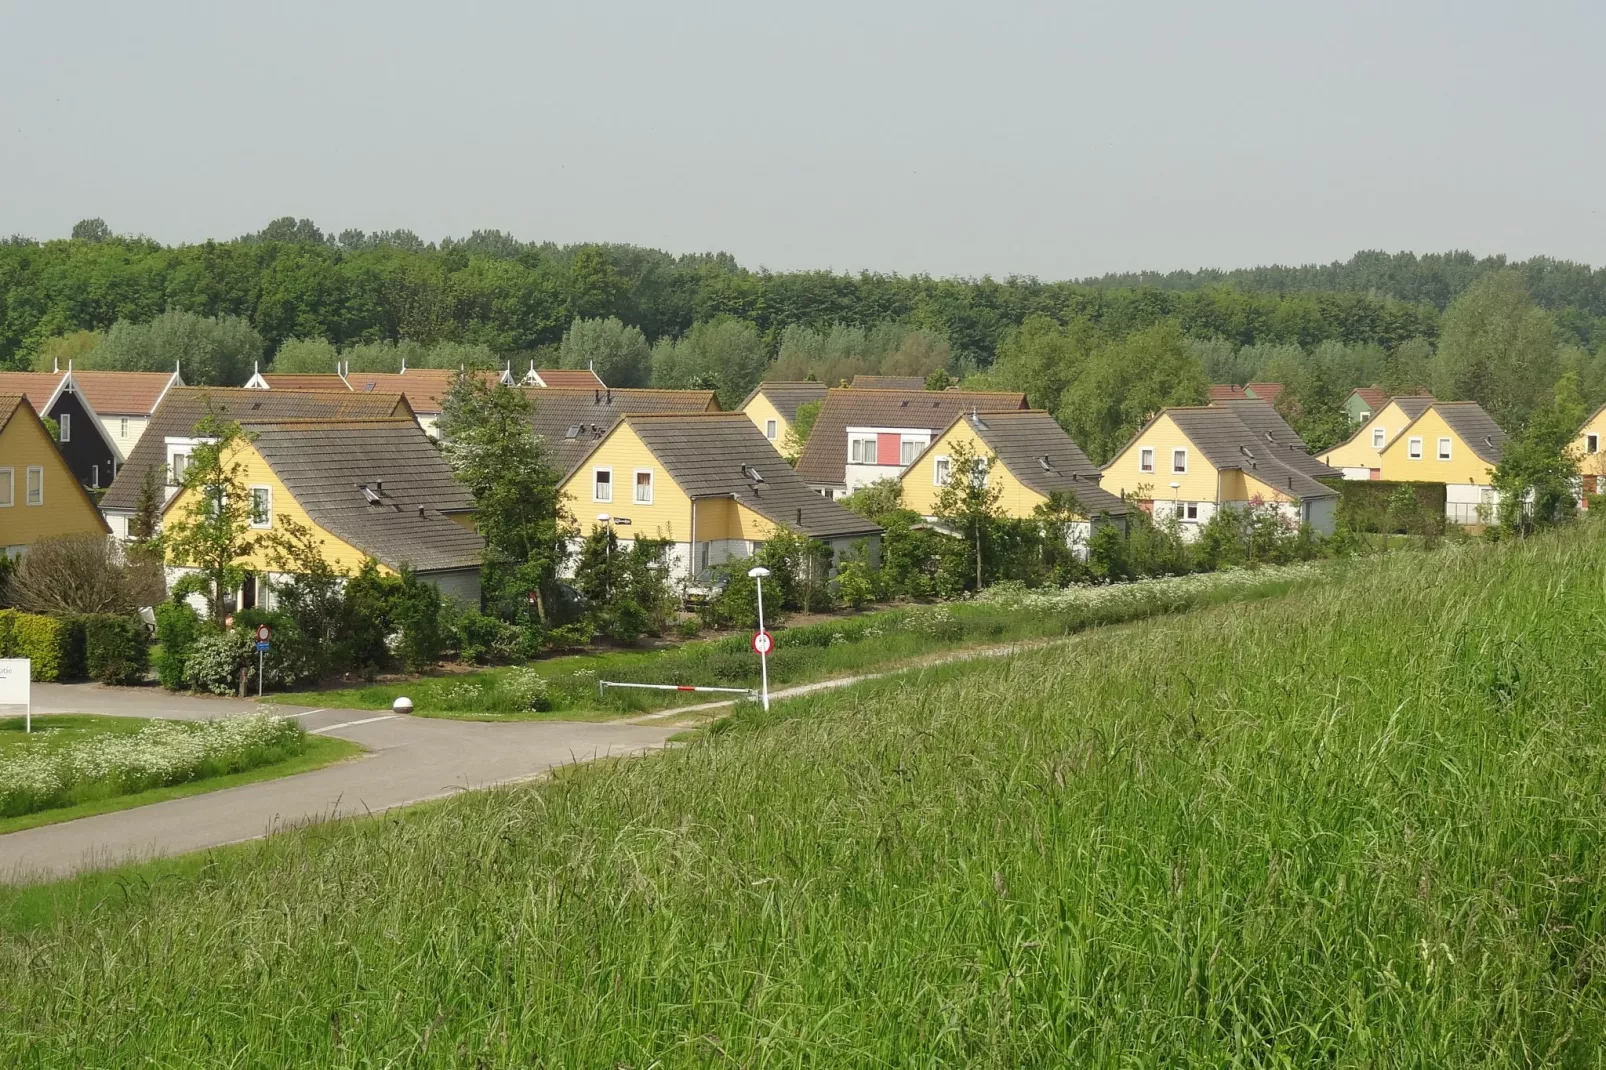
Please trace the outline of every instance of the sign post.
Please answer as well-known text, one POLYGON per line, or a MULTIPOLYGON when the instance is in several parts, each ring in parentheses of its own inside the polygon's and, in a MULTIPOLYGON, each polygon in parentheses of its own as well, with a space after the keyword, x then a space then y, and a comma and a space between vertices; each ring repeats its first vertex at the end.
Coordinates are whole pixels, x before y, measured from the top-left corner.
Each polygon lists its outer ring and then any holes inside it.
POLYGON ((258 676, 258 698, 261 699, 263 694, 263 674, 265 653, 270 647, 271 628, 266 624, 260 624, 256 630, 256 647, 259 659, 258 676))
POLYGON ((0 706, 21 705, 25 708, 25 733, 31 733, 31 659, 18 658, 16 659, 0 659, 0 706))
POLYGON ((767 654, 773 647, 773 638, 764 630, 762 590, 762 579, 770 575, 770 571, 761 565, 749 570, 748 575, 755 580, 757 596, 758 630, 752 641, 753 648, 761 657, 761 701, 764 710, 769 711, 769 699, 767 681, 767 654))

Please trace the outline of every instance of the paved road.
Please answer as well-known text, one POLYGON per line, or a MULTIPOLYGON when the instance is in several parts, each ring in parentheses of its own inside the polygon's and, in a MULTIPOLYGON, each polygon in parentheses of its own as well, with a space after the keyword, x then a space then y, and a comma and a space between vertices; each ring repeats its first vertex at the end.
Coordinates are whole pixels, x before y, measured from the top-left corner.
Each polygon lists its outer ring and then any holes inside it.
MULTIPOLYGON (((610 755, 635 754, 661 746, 676 729, 670 727, 569 722, 483 723, 397 716, 378 711, 276 706, 274 712, 297 717, 309 731, 353 740, 370 750, 360 758, 303 774, 0 836, 0 883, 40 880, 150 857, 165 856, 261 837, 283 828, 338 817, 373 813, 466 790, 535 777, 559 765, 610 755)), ((255 702, 173 696, 154 690, 35 684, 35 713, 78 712, 194 720, 253 713, 255 702)))

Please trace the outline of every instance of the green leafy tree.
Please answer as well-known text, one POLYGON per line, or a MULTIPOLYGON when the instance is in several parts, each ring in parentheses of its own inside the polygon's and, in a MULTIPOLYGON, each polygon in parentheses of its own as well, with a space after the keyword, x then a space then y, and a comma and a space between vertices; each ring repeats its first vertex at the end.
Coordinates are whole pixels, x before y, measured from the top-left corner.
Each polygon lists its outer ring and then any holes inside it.
POLYGON ((814 425, 823 405, 823 401, 809 401, 799 405, 794 417, 783 438, 783 454, 794 466, 806 446, 814 425))
POLYGON ((107 240, 112 236, 110 228, 103 219, 97 217, 78 221, 73 227, 71 233, 72 240, 93 243, 99 243, 107 240))
POLYGON ((1188 348, 1180 330, 1172 324, 1162 324, 1136 332, 1121 341, 1096 350, 1066 392, 1058 412, 1059 421, 1088 455, 1101 464, 1113 456, 1151 416, 1168 406, 1203 404, 1208 388, 1198 356, 1188 348))
POLYGON ((603 249, 595 245, 585 245, 575 251, 570 261, 564 287, 564 295, 570 320, 607 317, 612 315, 629 288, 629 284, 614 267, 603 249))
POLYGON ((888 477, 873 481, 841 499, 840 504, 852 511, 878 524, 885 518, 902 508, 902 482, 896 478, 888 477))
POLYGON ((262 356, 264 347, 262 336, 244 318, 232 316, 208 317, 181 310, 168 311, 143 324, 121 319, 111 326, 101 344, 85 355, 86 366, 101 370, 170 371, 178 365, 185 381, 192 385, 243 385, 262 356))
POLYGON ((251 528, 255 505, 244 480, 244 466, 236 455, 246 436, 237 424, 209 415, 193 429, 201 444, 194 446, 178 492, 190 496, 179 514, 168 519, 161 536, 168 564, 196 570, 173 586, 174 598, 196 591, 206 599, 211 620, 222 620, 220 611, 224 595, 239 588, 246 574, 242 563, 254 550, 260 535, 251 528))
POLYGON ((91 366, 91 354, 101 343, 103 336, 100 331, 78 330, 47 339, 33 359, 32 370, 47 372, 70 368, 85 369, 91 366))
POLYGON ((1579 482, 1579 459, 1571 447, 1586 414, 1576 374, 1568 371, 1558 383, 1550 404, 1534 411, 1525 427, 1507 440, 1490 483, 1499 494, 1497 517, 1501 530, 1521 536, 1574 518, 1576 511, 1576 495, 1579 482))
POLYGON ((1032 407, 1053 411, 1057 409, 1066 390, 1081 372, 1088 359, 1089 340, 1086 322, 1079 321, 1070 328, 1063 327, 1047 315, 1032 315, 1007 335, 999 347, 996 361, 990 373, 992 378, 1006 388, 1024 391, 1032 407))
MULTIPOLYGON (((957 442, 950 451, 950 478, 937 494, 933 515, 958 536, 973 567, 974 589, 979 590, 985 585, 984 567, 988 563, 1002 515, 999 504, 1003 489, 988 477, 997 460, 992 456, 978 456, 965 442, 957 442)), ((968 575, 964 585, 969 586, 968 575)))
POLYGON ((1545 311, 1536 307, 1520 272, 1509 270, 1488 275, 1476 282, 1450 306, 1444 317, 1437 350, 1431 369, 1433 393, 1442 400, 1475 400, 1504 427, 1522 426, 1530 412, 1543 403, 1558 374, 1558 343, 1555 323, 1545 311))
POLYGON ((300 339, 291 338, 282 344, 275 355, 269 369, 274 373, 317 374, 332 374, 336 372, 341 356, 333 344, 322 338, 300 339))
POLYGON ((578 369, 593 368, 598 376, 611 387, 630 388, 647 386, 651 380, 651 350, 643 333, 637 327, 627 326, 616 317, 604 319, 574 320, 565 335, 559 351, 561 367, 578 369))

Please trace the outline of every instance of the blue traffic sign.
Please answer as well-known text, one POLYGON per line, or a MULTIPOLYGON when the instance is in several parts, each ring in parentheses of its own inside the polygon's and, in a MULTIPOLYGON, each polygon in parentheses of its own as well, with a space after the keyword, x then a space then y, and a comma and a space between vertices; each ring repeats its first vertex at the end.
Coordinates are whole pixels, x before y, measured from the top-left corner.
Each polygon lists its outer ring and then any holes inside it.
POLYGON ((270 643, 267 641, 256 641, 255 646, 258 651, 267 651, 270 647, 270 643))

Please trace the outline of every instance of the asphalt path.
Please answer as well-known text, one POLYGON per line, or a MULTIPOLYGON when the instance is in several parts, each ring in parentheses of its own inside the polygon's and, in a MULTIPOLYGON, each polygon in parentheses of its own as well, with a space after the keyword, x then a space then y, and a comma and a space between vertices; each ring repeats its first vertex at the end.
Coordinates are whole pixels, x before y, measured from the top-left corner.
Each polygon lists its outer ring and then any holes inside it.
MULTIPOLYGON (((661 747, 677 729, 668 726, 557 721, 496 723, 431 719, 375 711, 273 705, 274 714, 296 718, 310 732, 352 740, 368 750, 363 756, 310 772, 56 824, 0 836, 0 882, 23 883, 69 876, 76 872, 240 842, 309 823, 375 813, 468 790, 535 778, 559 766, 603 757, 638 754, 661 747)), ((34 684, 34 713, 78 713, 197 720, 250 714, 257 709, 255 702, 170 695, 154 689, 109 688, 90 684, 34 684)))

